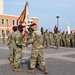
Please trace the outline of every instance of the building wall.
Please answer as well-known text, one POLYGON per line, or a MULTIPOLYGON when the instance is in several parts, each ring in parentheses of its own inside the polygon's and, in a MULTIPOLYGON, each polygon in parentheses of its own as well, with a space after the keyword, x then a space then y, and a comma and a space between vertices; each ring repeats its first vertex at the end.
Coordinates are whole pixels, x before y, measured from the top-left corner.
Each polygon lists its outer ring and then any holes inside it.
POLYGON ((0 0, 0 14, 3 14, 3 7, 4 9, 3 5, 4 7, 4 2, 3 4, 4 0, 0 0))
MULTIPOLYGON (((12 27, 15 25, 18 25, 19 23, 17 20, 19 16, 11 15, 4 14, 0 14, 0 36, 2 34, 2 30, 4 30, 4 31, 7 36, 7 31, 11 31, 10 32, 12 31, 12 27), (13 22, 14 20, 14 24, 13 26, 13 22), (3 21, 4 19, 4 23, 3 21), (7 22, 7 20, 8 20, 8 21, 7 22)), ((37 25, 38 28, 38 19, 36 18, 32 18, 32 21, 36 23, 37 25)))
POLYGON ((73 33, 75 33, 75 30, 72 30, 73 33))
POLYGON ((13 22, 14 19, 14 25, 18 25, 17 22, 17 20, 18 16, 9 15, 1 14, 0 17, 0 33, 1 35, 3 29, 6 34, 8 29, 11 33, 12 30, 13 22))

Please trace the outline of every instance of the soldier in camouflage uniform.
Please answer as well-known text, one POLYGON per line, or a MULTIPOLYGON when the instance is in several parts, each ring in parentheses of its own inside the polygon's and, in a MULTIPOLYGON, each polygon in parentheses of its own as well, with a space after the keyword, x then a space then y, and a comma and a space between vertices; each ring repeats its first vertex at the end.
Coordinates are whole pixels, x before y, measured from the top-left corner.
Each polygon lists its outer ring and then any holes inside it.
POLYGON ((62 37, 62 45, 64 48, 65 44, 65 32, 63 31, 62 35, 61 39, 62 37))
POLYGON ((52 39, 53 37, 51 32, 49 32, 49 42, 51 46, 52 44, 52 39))
POLYGON ((70 37, 70 47, 74 47, 74 35, 71 30, 69 37, 70 37))
POLYGON ((15 33, 15 42, 16 46, 13 48, 15 49, 14 56, 14 62, 13 71, 18 72, 22 72, 23 71, 20 67, 22 55, 22 46, 24 46, 25 48, 24 37, 23 30, 24 26, 20 25, 18 25, 18 29, 15 33))
POLYGON ((54 37, 55 45, 57 48, 58 50, 59 46, 59 39, 58 32, 57 30, 54 34, 54 37))
POLYGON ((5 43, 5 34, 3 29, 2 32, 2 42, 5 43))
POLYGON ((14 61, 14 52, 15 40, 14 41, 15 33, 16 29, 17 31, 17 26, 13 26, 12 28, 13 32, 12 32, 8 35, 8 39, 7 40, 8 44, 7 44, 9 48, 10 56, 10 63, 13 67, 14 61))
POLYGON ((44 68, 44 72, 42 73, 47 74, 48 72, 47 67, 45 62, 42 48, 43 48, 42 43, 41 33, 38 29, 37 31, 37 27, 35 23, 34 23, 31 25, 34 30, 31 36, 33 37, 27 41, 26 44, 29 45, 27 44, 32 44, 33 45, 31 54, 30 63, 30 67, 31 69, 27 71, 30 73, 34 73, 34 71, 36 64, 38 58, 40 62, 44 68))
POLYGON ((46 46, 46 48, 48 48, 49 42, 49 36, 48 29, 46 29, 44 34, 44 38, 45 40, 44 39, 46 46))
POLYGON ((74 33, 74 48, 75 46, 75 31, 74 33))
POLYGON ((62 42, 61 44, 62 38, 61 40, 62 36, 62 35, 60 31, 58 31, 58 34, 59 44, 61 47, 62 42))
POLYGON ((66 31, 65 38, 66 43, 66 47, 69 47, 69 36, 68 31, 66 31))

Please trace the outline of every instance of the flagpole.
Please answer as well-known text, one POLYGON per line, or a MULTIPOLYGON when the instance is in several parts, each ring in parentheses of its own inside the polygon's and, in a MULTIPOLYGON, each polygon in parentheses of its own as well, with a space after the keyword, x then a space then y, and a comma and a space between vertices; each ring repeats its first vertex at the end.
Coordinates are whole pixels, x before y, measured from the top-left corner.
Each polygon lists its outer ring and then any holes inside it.
MULTIPOLYGON (((26 2, 24 9, 21 14, 19 18, 18 19, 20 23, 25 25, 25 29, 24 33, 25 35, 25 40, 24 40, 26 43, 27 39, 26 32, 25 32, 26 30, 27 32, 26 27, 28 24, 28 2, 26 2), (25 23, 27 24, 24 24, 25 23)), ((26 47, 24 47, 24 53, 25 57, 24 55, 23 59, 26 59, 26 47)))

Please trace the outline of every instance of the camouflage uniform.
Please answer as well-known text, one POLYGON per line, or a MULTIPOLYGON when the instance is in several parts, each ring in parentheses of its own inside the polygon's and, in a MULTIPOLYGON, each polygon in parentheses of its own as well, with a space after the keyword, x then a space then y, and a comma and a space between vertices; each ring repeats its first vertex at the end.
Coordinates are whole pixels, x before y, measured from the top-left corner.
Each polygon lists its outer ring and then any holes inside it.
POLYGON ((14 62, 14 50, 15 42, 14 38, 15 36, 15 32, 14 31, 8 35, 8 39, 7 40, 8 44, 7 44, 9 48, 10 56, 10 64, 13 64, 14 62))
POLYGON ((66 47, 70 46, 69 45, 69 37, 68 30, 65 35, 66 47))
POLYGON ((15 33, 15 42, 16 46, 14 47, 15 51, 14 56, 14 66, 15 68, 19 68, 21 62, 22 52, 22 46, 25 46, 24 42, 23 38, 24 40, 24 36, 18 29, 15 33))
POLYGON ((52 43, 52 37, 53 37, 51 32, 49 32, 49 38, 50 46, 52 43))
POLYGON ((42 43, 41 32, 37 30, 38 31, 33 31, 32 36, 32 38, 27 41, 27 44, 32 44, 33 45, 31 54, 30 65, 31 69, 34 69, 36 65, 37 59, 38 59, 44 68, 47 69, 46 64, 44 58, 43 52, 42 47, 43 49, 42 43))
POLYGON ((74 48, 75 46, 75 31, 74 33, 74 48))
POLYGON ((58 35, 59 43, 60 47, 61 45, 62 38, 61 40, 62 37, 62 35, 59 30, 58 35))
POLYGON ((5 34, 3 30, 2 35, 2 42, 5 43, 5 34))
POLYGON ((49 34, 47 29, 44 34, 44 38, 45 40, 44 39, 46 46, 46 48, 48 48, 49 42, 49 34))
POLYGON ((58 50, 59 46, 59 40, 58 33, 54 33, 54 37, 55 45, 57 48, 58 50))
POLYGON ((73 35, 72 30, 69 36, 70 38, 70 47, 73 47, 74 45, 74 33, 73 35))
POLYGON ((61 36, 63 37, 61 37, 62 39, 62 46, 65 46, 65 33, 63 32, 61 36))

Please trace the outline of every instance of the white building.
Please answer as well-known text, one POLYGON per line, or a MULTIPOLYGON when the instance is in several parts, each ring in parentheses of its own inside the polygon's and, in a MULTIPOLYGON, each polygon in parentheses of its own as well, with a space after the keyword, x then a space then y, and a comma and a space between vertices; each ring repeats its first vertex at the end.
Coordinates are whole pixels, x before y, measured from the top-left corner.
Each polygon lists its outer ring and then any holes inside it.
POLYGON ((67 27, 68 34, 70 34, 70 24, 68 22, 67 27))
POLYGON ((4 10, 3 12, 4 8, 4 1, 2 0, 0 0, 0 14, 3 14, 4 10))

